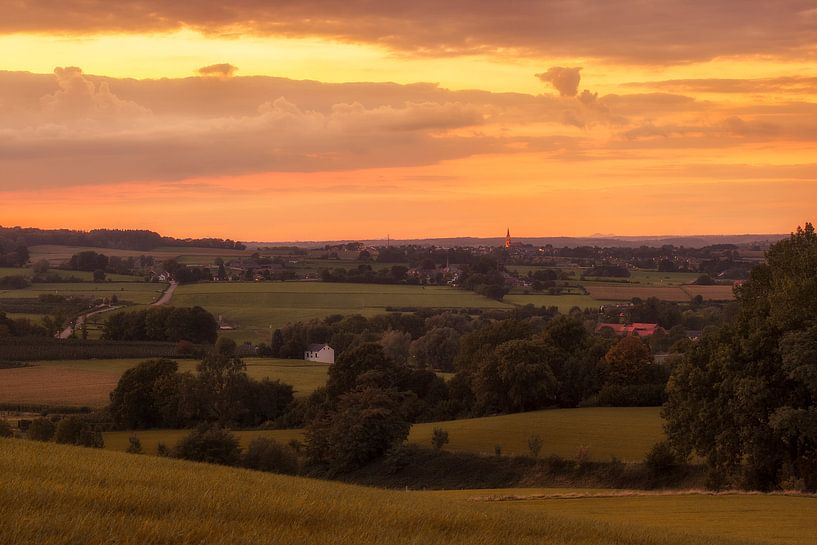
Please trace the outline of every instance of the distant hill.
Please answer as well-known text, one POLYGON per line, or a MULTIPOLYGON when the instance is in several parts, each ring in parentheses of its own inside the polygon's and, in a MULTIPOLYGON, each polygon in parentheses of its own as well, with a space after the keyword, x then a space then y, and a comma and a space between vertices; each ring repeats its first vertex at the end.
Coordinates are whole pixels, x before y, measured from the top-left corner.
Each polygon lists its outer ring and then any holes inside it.
MULTIPOLYGON (((786 238, 789 234, 746 234, 742 235, 701 235, 679 236, 614 236, 610 235, 586 237, 513 237, 514 242, 542 246, 550 245, 558 248, 584 246, 609 247, 629 247, 674 245, 695 248, 720 244, 750 245, 755 244, 767 244, 786 238)), ((499 246, 504 244, 504 237, 455 237, 451 238, 391 239, 389 243, 395 246, 408 245, 454 247, 455 246, 499 246)), ((361 242, 368 245, 381 246, 387 243, 386 239, 318 241, 245 242, 248 249, 268 246, 281 246, 320 247, 351 242, 361 242)))

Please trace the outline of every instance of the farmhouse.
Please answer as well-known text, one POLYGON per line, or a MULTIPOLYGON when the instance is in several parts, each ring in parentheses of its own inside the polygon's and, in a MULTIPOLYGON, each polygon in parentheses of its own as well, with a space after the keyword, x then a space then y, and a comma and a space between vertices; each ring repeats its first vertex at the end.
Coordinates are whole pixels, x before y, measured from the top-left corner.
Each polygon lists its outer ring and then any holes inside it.
POLYGON ((304 354, 304 360, 311 361, 333 364, 334 362, 334 350, 328 344, 324 343, 325 344, 310 344, 304 354))
POLYGON ((630 336, 649 337, 660 331, 665 332, 658 324, 650 323, 616 324, 618 323, 599 323, 596 327, 595 332, 599 333, 606 329, 611 329, 617 336, 630 336))

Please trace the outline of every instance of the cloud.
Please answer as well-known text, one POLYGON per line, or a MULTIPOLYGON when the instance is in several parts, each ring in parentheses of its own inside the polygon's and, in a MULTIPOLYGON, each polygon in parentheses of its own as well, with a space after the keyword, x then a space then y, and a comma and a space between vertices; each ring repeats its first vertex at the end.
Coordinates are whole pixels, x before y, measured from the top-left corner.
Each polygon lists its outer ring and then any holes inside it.
POLYGON ((57 67, 54 72, 59 89, 53 93, 43 96, 40 100, 43 112, 57 119, 74 118, 97 118, 114 119, 145 115, 148 110, 131 101, 121 99, 112 93, 106 82, 96 84, 84 77, 81 69, 76 67, 57 67))
POLYGON ((87 34, 133 32, 162 32, 193 28, 208 34, 313 37, 376 45, 414 55, 529 54, 538 57, 592 57, 646 64, 681 63, 737 55, 788 55, 810 58, 817 37, 811 0, 778 0, 774 2, 747 2, 743 0, 664 0, 656 3, 639 0, 520 0, 509 5, 490 0, 416 0, 412 2, 373 2, 366 0, 239 0, 231 2, 146 2, 142 0, 119 0, 111 3, 98 0, 67 0, 57 3, 34 0, 17 0, 0 20, 0 32, 55 32, 87 34))
POLYGON ((689 96, 662 92, 602 95, 585 90, 568 97, 552 94, 494 93, 480 90, 452 91, 434 84, 352 83, 342 84, 259 76, 222 78, 216 86, 209 77, 145 80, 98 77, 70 67, 57 69, 52 75, 0 71, 0 190, 126 181, 174 181, 194 177, 280 172, 336 172, 385 167, 411 167, 488 154, 498 155, 537 152, 547 156, 588 160, 624 150, 634 154, 662 149, 723 149, 761 141, 774 148, 775 140, 805 148, 817 140, 817 105, 806 102, 778 101, 739 104, 702 101, 689 96))
POLYGON ((762 78, 713 78, 681 79, 625 83, 624 86, 669 90, 677 92, 735 93, 807 93, 814 94, 817 90, 817 77, 807 76, 788 76, 784 77, 762 78))
POLYGON ((577 95, 580 78, 581 67, 556 67, 549 68, 546 72, 535 75, 542 81, 550 83, 562 96, 573 97, 577 95))
POLYGON ((205 66, 200 68, 196 71, 200 76, 207 77, 212 77, 229 78, 233 76, 238 69, 236 66, 228 63, 221 63, 205 66))

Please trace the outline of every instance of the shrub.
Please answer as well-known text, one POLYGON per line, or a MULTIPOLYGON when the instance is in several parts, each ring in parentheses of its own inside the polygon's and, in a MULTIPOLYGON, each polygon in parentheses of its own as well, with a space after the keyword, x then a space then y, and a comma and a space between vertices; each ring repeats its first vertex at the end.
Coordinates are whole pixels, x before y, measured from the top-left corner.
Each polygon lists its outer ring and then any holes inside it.
POLYGON ((443 446, 449 443, 449 433, 441 428, 434 428, 431 439, 432 444, 435 449, 438 450, 442 449, 443 446))
POLYGON ((10 424, 5 420, 0 420, 0 437, 13 437, 14 433, 12 428, 10 424))
POLYGON ((588 466, 590 462, 590 448, 587 446, 580 446, 577 450, 576 457, 576 462, 580 469, 584 468, 588 466))
POLYGON ((653 475, 660 475, 671 471, 677 467, 679 462, 676 454, 669 443, 666 441, 662 441, 655 444, 648 453, 643 461, 645 465, 653 475))
POLYGON ((43 441, 49 441, 53 438, 55 431, 55 426, 51 421, 45 418, 38 418, 31 421, 27 431, 28 438, 32 440, 43 441))
POLYGON ((134 454, 142 454, 144 451, 141 442, 139 438, 132 435, 129 439, 129 444, 126 452, 134 454))
POLYGON ((402 411, 402 396, 393 391, 374 388, 364 388, 355 390, 340 397, 337 410, 328 413, 310 423, 306 433, 307 441, 307 458, 309 463, 319 466, 323 466, 332 473, 347 471, 361 467, 374 460, 381 457, 392 447, 403 442, 408 436, 410 425, 402 411))
POLYGON ((163 442, 159 442, 156 449, 158 457, 171 457, 173 454, 170 448, 163 442))
POLYGON ((60 419, 56 426, 54 435, 54 439, 57 443, 66 444, 79 444, 80 436, 83 431, 87 426, 82 420, 74 416, 60 419))
POLYGON ((80 433, 78 442, 76 444, 80 446, 95 448, 104 448, 104 440, 102 435, 99 431, 93 430, 90 426, 83 429, 80 433))
POLYGON ((204 424, 179 441, 174 449, 174 455, 178 458, 194 461, 233 466, 239 463, 240 451, 238 439, 231 432, 219 427, 209 427, 204 424))
POLYGON ((257 437, 250 444, 245 452, 241 455, 241 465, 246 468, 275 473, 290 474, 296 474, 298 471, 298 461, 295 451, 290 447, 279 443, 272 439, 264 437, 257 437))
POLYGON ((539 434, 534 434, 529 437, 528 441, 528 445, 530 452, 533 457, 538 458, 540 452, 543 446, 543 440, 539 434))

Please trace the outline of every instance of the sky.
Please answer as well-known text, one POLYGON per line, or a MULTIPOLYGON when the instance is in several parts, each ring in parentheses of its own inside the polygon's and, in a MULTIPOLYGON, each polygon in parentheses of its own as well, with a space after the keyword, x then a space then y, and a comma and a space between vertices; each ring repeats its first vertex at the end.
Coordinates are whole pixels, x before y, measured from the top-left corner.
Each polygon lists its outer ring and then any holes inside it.
POLYGON ((0 225, 52 228, 140 228, 180 237, 214 236, 247 241, 275 241, 472 236, 548 236, 786 233, 815 217, 817 198, 817 6, 813 1, 685 0, 466 0, 397 2, 386 0, 259 0, 154 2, 147 0, 14 0, 0 19, 0 225))

